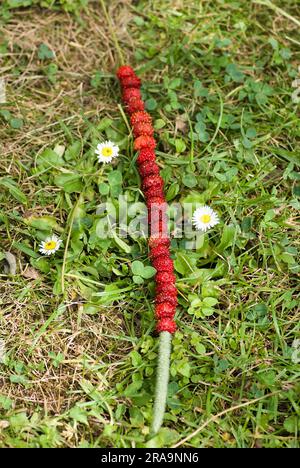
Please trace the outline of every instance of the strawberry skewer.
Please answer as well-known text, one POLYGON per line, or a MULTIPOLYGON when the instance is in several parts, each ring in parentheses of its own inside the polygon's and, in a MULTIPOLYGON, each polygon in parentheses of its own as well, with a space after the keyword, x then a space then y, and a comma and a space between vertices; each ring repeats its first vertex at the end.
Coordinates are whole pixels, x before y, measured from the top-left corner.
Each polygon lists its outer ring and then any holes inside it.
POLYGON ((130 66, 123 65, 118 69, 117 74, 122 90, 122 97, 126 110, 129 115, 134 137, 134 149, 138 152, 137 163, 142 182, 142 189, 145 197, 149 215, 150 232, 149 245, 149 255, 153 265, 157 271, 155 279, 156 283, 155 316, 157 321, 156 330, 160 335, 156 392, 154 407, 154 414, 152 426, 152 432, 156 434, 161 426, 165 410, 168 384, 172 333, 176 332, 176 324, 174 320, 177 302, 177 290, 175 284, 175 279, 173 262, 170 256, 170 241, 168 237, 166 209, 167 205, 164 195, 164 183, 159 174, 159 168, 156 162, 155 148, 157 143, 154 137, 154 130, 151 117, 145 110, 145 106, 140 93, 141 81, 130 66))

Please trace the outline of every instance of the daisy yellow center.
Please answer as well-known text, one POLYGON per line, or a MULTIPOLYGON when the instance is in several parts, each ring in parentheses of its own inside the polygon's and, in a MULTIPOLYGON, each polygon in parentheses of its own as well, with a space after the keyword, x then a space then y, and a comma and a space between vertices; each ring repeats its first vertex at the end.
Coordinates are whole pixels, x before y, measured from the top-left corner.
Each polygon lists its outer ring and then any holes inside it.
POLYGON ((203 214, 200 218, 201 222, 203 222, 205 224, 209 223, 211 220, 211 215, 209 214, 203 214))
POLYGON ((102 156, 104 157, 108 157, 112 156, 113 152, 112 148, 110 147, 104 147, 102 150, 102 156))
POLYGON ((45 247, 44 245, 45 250, 51 250, 55 249, 57 245, 56 241, 49 241, 45 243, 45 247))

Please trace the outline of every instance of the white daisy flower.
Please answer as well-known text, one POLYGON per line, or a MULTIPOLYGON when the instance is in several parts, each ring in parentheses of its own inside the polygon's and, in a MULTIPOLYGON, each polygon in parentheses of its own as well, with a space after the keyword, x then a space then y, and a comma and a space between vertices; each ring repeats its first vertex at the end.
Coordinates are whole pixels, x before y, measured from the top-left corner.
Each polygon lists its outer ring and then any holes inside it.
POLYGON ((57 237, 56 235, 52 235, 51 237, 46 238, 46 240, 42 242, 41 242, 39 251, 44 255, 50 256, 50 255, 55 253, 60 247, 62 243, 62 240, 57 237))
POLYGON ((113 158, 117 157, 119 152, 119 147, 112 142, 110 141, 106 141, 97 145, 97 149, 95 151, 98 157, 98 161, 106 163, 111 162, 113 158))
POLYGON ((205 231, 218 224, 219 222, 219 218, 217 213, 212 209, 206 205, 196 209, 193 214, 192 221, 197 230, 205 231))

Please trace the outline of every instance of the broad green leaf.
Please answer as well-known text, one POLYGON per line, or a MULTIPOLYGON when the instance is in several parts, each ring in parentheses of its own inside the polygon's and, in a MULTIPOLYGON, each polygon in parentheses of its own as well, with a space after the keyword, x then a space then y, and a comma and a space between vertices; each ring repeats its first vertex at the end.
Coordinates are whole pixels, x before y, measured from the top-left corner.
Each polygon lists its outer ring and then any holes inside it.
POLYGON ((47 148, 37 157, 36 162, 37 166, 40 166, 45 168, 62 166, 64 163, 62 156, 57 153, 53 150, 49 148, 47 148))
POLYGON ((0 179, 0 186, 2 186, 8 189, 11 195, 18 201, 23 204, 27 204, 27 198, 25 194, 21 191, 16 182, 12 179, 8 177, 5 177, 0 179))
POLYGON ((77 405, 70 409, 69 414, 70 418, 77 422, 79 422, 87 425, 88 423, 87 415, 85 410, 77 405))
POLYGON ((162 119, 157 119, 158 120, 155 120, 154 127, 157 131, 158 130, 162 128, 166 125, 166 122, 162 119))
POLYGON ((186 145, 183 139, 177 139, 179 138, 175 139, 175 145, 176 151, 177 153, 181 153, 185 151, 186 147, 186 145))
POLYGON ((148 279, 152 277, 156 274, 156 269, 151 266, 147 266, 143 268, 143 271, 141 275, 143 278, 148 279))
POLYGON ((107 129, 111 126, 113 122, 112 119, 108 118, 109 117, 104 117, 99 123, 97 126, 97 130, 100 132, 101 132, 107 129))
POLYGON ((117 235, 113 229, 111 232, 113 238, 115 242, 121 250, 128 254, 131 252, 131 247, 124 241, 119 237, 117 235))
POLYGON ((141 388, 143 384, 142 380, 138 380, 128 385, 126 389, 124 390, 123 395, 125 397, 132 397, 136 395, 139 395, 140 391, 141 388))
POLYGON ((83 184, 80 176, 76 174, 62 173, 64 174, 57 175, 54 179, 54 183, 64 191, 64 192, 69 193, 78 193, 82 192, 83 186, 83 184))
POLYGON ((82 148, 82 145, 80 140, 76 140, 71 146, 67 147, 64 154, 64 158, 68 161, 73 160, 75 160, 80 156, 82 148))
POLYGON ((110 188, 108 184, 103 182, 104 183, 99 183, 98 188, 99 186, 99 191, 101 195, 108 195, 110 188))
POLYGON ((205 297, 203 300, 203 302, 204 306, 208 307, 212 307, 218 303, 218 300, 216 298, 212 297, 205 297))
POLYGON ((31 248, 26 245, 26 244, 18 242, 14 242, 13 245, 14 248, 20 251, 21 251, 30 257, 37 258, 39 257, 39 254, 31 249, 31 248))
POLYGON ((190 365, 188 362, 182 361, 184 362, 180 362, 178 366, 177 364, 177 371, 182 375, 185 377, 189 377, 190 375, 191 370, 190 365))
POLYGON ((144 266, 142 262, 137 260, 132 262, 131 269, 133 274, 139 276, 143 276, 144 266))
POLYGON ((169 187, 166 194, 166 200, 169 201, 175 198, 178 193, 179 193, 180 189, 180 187, 178 183, 172 183, 169 187))
POLYGON ((197 186, 198 183, 196 178, 194 174, 192 173, 188 173, 184 175, 182 179, 183 184, 187 187, 192 188, 196 186, 197 186))
POLYGON ((133 275, 133 282, 136 284, 142 284, 144 283, 144 279, 140 276, 136 275, 133 275))
POLYGON ((155 109, 156 109, 157 105, 157 101, 153 98, 149 98, 151 99, 146 100, 146 102, 145 102, 147 110, 151 111, 155 109))
POLYGON ((236 229, 237 228, 233 225, 227 225, 229 226, 224 226, 223 233, 221 239, 221 241, 218 247, 218 250, 222 252, 229 247, 233 245, 235 237, 236 229))
POLYGON ((288 432, 292 434, 295 433, 295 435, 300 428, 300 417, 296 415, 291 415, 293 416, 289 416, 284 422, 284 429, 288 432))
POLYGON ((38 58, 41 60, 51 59, 55 56, 53 52, 46 44, 42 43, 43 44, 40 44, 38 51, 38 58))
POLYGON ((208 317, 213 315, 215 312, 215 310, 211 308, 207 307, 203 307, 201 310, 201 311, 204 315, 208 317))
POLYGON ((190 273, 194 271, 194 268, 190 258, 189 257, 188 253, 182 252, 177 252, 175 261, 174 262, 174 266, 177 272, 178 272, 185 276, 189 275, 190 273))
POLYGON ((23 120, 24 119, 18 118, 12 118, 9 122, 10 126, 14 129, 20 129, 22 128, 24 123, 23 120))
POLYGON ((122 175, 121 171, 117 170, 112 170, 108 175, 108 179, 110 186, 119 185, 123 184, 122 183, 122 175))
POLYGON ((50 269, 50 263, 48 259, 40 257, 41 258, 32 258, 30 259, 30 263, 33 267, 46 274, 49 273, 50 269))
POLYGON ((54 229, 58 229, 59 227, 55 218, 50 216, 44 216, 40 217, 34 216, 29 217, 31 218, 24 218, 24 222, 28 225, 39 230, 46 231, 51 231, 54 229))

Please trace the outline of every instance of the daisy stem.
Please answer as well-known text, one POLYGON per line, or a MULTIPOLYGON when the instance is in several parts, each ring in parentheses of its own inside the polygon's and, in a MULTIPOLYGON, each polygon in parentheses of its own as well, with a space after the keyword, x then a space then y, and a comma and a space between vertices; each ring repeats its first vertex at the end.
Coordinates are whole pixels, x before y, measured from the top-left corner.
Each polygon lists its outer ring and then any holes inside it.
POLYGON ((81 194, 73 207, 69 223, 69 229, 64 252, 62 268, 61 273, 61 286, 62 294, 64 294, 65 290, 65 274, 67 258, 68 250, 72 232, 72 230, 78 206, 81 204, 83 198, 81 194))
POLYGON ((111 35, 116 49, 118 54, 119 58, 120 65, 124 65, 125 61, 124 62, 124 57, 121 49, 112 23, 111 18, 107 10, 104 0, 100 0, 100 3, 107 21, 109 29, 111 35))
POLYGON ((151 429, 152 435, 155 435, 159 430, 163 422, 166 405, 167 396, 168 388, 169 374, 170 360, 171 348, 172 334, 166 331, 160 333, 159 340, 158 366, 157 370, 156 383, 155 396, 153 414, 152 428, 151 429))

